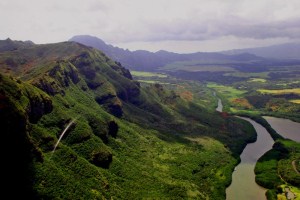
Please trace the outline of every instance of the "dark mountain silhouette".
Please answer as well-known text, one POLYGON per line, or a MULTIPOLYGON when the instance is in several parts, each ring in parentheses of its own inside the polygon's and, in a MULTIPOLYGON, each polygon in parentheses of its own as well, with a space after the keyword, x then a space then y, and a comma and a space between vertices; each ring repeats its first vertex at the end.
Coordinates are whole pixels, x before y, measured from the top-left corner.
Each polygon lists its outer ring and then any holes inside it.
POLYGON ((79 35, 71 38, 70 41, 74 41, 85 45, 93 47, 102 51, 110 57, 115 60, 122 63, 126 67, 130 69, 146 71, 153 71, 170 63, 181 61, 197 61, 201 64, 215 64, 232 63, 236 64, 242 62, 253 62, 262 61, 265 59, 249 53, 243 53, 236 55, 227 55, 222 53, 202 52, 193 53, 187 54, 182 54, 165 51, 161 50, 156 52, 155 53, 143 50, 131 51, 120 48, 107 44, 102 40, 96 37, 87 35, 79 35))
POLYGON ((300 59, 300 43, 288 43, 284 44, 276 45, 271 46, 255 48, 239 49, 232 50, 221 52, 223 53, 231 55, 234 55, 244 53, 249 53, 254 54, 254 55, 268 58, 287 59, 300 59))
POLYGON ((31 41, 14 41, 9 38, 5 39, 7 40, 2 40, 0 43, 0 52, 7 51, 18 50, 16 49, 22 48, 29 47, 35 44, 31 41))

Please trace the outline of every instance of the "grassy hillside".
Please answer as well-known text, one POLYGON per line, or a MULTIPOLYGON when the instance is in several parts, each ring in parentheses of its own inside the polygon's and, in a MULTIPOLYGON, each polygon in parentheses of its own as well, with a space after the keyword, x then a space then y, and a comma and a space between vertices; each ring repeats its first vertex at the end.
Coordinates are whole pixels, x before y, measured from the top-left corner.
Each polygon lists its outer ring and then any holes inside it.
MULTIPOLYGON (((11 175, 6 180, 7 191, 18 190, 25 191, 23 197, 42 199, 98 199, 109 198, 128 199, 151 198, 166 198, 225 199, 225 187, 230 184, 231 174, 238 161, 238 156, 247 142, 255 140, 253 127, 241 120, 206 109, 199 100, 191 101, 175 90, 170 90, 159 84, 152 84, 144 86, 133 80, 129 71, 110 59, 101 52, 75 43, 67 42, 47 45, 34 45, 1 52, 0 57, 0 103, 1 131, 5 138, 2 142, 3 146, 11 151, 5 151, 5 162, 9 163, 6 170, 11 175), (53 150, 63 131, 66 132, 54 153, 53 150), (18 177, 19 181, 17 185, 13 184, 18 177), (70 127, 66 130, 68 123, 70 127)), ((8 193, 12 198, 20 193, 8 193)))

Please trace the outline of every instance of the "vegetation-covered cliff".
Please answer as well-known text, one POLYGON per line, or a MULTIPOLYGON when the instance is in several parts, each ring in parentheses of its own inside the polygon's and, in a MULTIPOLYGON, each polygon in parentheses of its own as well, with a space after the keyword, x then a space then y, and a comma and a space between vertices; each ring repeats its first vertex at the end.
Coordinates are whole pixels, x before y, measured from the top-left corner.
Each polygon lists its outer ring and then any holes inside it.
POLYGON ((169 90, 158 83, 143 87, 131 77, 131 73, 119 63, 112 60, 100 51, 72 42, 42 45, 37 45, 11 41, 0 41, 0 47, 6 45, 0 52, 0 111, 2 143, 5 173, 9 174, 5 180, 5 191, 13 198, 18 196, 41 199, 91 199, 116 198, 120 199, 155 198, 172 198, 225 199, 225 187, 230 184, 231 174, 238 161, 238 156, 247 142, 255 140, 254 130, 248 123, 232 117, 207 110, 203 105, 182 98, 174 91, 169 90), (63 132, 65 132, 56 150, 53 152, 54 147, 63 132))

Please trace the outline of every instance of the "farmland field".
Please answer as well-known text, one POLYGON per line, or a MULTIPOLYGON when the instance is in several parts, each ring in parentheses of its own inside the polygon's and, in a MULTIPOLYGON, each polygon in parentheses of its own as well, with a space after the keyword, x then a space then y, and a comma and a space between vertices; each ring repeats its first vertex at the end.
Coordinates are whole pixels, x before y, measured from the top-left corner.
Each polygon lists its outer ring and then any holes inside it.
POLYGON ((241 97, 246 91, 247 90, 240 90, 230 86, 227 86, 214 83, 208 83, 207 86, 209 88, 211 88, 215 90, 219 93, 223 95, 221 96, 224 96, 229 99, 241 97))
POLYGON ((139 71, 131 71, 131 73, 133 76, 142 77, 153 77, 166 78, 167 76, 166 74, 158 73, 147 72, 139 71))
POLYGON ((300 104, 300 99, 293 99, 295 100, 290 100, 290 102, 298 104, 300 104))
POLYGON ((284 94, 300 94, 300 88, 293 88, 289 89, 284 89, 274 90, 262 89, 258 89, 257 91, 263 94, 273 94, 277 95, 284 94))

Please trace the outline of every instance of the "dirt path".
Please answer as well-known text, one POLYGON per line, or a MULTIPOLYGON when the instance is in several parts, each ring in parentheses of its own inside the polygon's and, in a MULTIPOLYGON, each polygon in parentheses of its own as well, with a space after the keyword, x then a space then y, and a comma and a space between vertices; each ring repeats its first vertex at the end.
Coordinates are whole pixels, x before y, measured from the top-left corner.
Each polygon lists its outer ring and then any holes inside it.
POLYGON ((288 199, 292 200, 296 198, 294 197, 296 197, 294 193, 291 192, 289 188, 285 188, 286 195, 287 199, 288 199))
POLYGON ((293 160, 292 163, 293 168, 296 173, 299 174, 300 174, 300 173, 297 169, 296 166, 296 162, 295 164, 296 160, 293 160))

